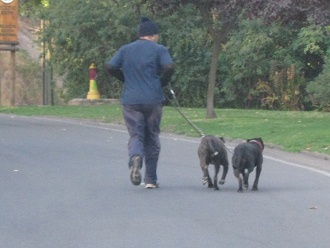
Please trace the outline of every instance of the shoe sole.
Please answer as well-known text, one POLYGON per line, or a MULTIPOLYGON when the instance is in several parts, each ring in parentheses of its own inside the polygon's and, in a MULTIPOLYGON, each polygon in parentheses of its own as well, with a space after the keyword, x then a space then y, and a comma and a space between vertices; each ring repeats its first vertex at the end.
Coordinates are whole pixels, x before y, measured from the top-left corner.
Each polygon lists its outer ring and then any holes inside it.
POLYGON ((157 184, 146 184, 145 187, 147 189, 154 189, 159 188, 159 185, 157 184))
POLYGON ((140 158, 138 157, 134 158, 133 157, 131 173, 130 174, 130 178, 133 185, 140 185, 141 183, 140 164, 140 158))

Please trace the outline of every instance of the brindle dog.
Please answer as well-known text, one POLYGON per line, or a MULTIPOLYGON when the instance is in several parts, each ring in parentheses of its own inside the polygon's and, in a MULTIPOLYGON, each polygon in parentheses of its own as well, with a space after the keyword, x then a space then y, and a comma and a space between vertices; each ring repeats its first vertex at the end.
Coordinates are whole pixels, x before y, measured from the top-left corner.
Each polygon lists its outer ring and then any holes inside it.
POLYGON ((248 190, 249 185, 248 183, 249 175, 254 169, 256 166, 256 175, 255 180, 253 184, 252 190, 257 192, 258 188, 258 183, 260 175, 262 169, 263 157, 262 153, 264 149, 264 144, 262 138, 254 138, 252 139, 248 139, 246 143, 242 143, 236 146, 232 158, 232 164, 234 172, 235 177, 237 178, 239 183, 239 187, 238 192, 243 192, 243 187, 248 190))
POLYGON ((200 145, 198 149, 198 154, 200 161, 200 165, 203 172, 203 184, 208 183, 208 188, 214 188, 215 190, 219 190, 218 184, 218 174, 220 169, 220 165, 224 166, 223 167, 223 171, 221 179, 219 182, 219 184, 225 184, 225 178, 227 174, 228 170, 228 158, 227 151, 224 144, 224 140, 221 136, 221 139, 211 135, 207 135, 202 137, 200 145), (215 169, 214 177, 212 182, 209 174, 208 169, 209 164, 213 164, 215 169))

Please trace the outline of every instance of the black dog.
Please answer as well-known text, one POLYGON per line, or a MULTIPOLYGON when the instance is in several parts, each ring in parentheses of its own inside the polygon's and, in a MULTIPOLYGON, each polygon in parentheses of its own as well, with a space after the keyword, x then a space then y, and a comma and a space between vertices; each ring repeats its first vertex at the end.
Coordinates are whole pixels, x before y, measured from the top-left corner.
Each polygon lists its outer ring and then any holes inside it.
POLYGON ((246 143, 239 144, 235 147, 234 152, 232 159, 232 164, 234 172, 235 177, 238 178, 239 183, 239 187, 238 192, 243 192, 243 182, 244 184, 244 189, 248 189, 249 186, 248 183, 249 174, 254 170, 254 167, 256 167, 256 175, 254 183, 252 188, 253 192, 258 190, 258 183, 260 174, 262 169, 263 157, 262 153, 264 148, 263 140, 260 138, 255 138, 251 139, 248 139, 246 143))
POLYGON ((198 154, 200 161, 200 165, 203 172, 203 184, 208 183, 208 188, 213 188, 218 191, 219 189, 217 181, 218 180, 217 176, 220 169, 220 165, 224 166, 223 167, 223 171, 221 179, 219 182, 221 184, 225 184, 225 178, 227 174, 228 170, 228 157, 223 138, 218 138, 211 135, 202 137, 200 145, 198 149, 198 154), (213 164, 215 169, 214 179, 213 180, 213 184, 209 175, 208 168, 208 164, 213 164))

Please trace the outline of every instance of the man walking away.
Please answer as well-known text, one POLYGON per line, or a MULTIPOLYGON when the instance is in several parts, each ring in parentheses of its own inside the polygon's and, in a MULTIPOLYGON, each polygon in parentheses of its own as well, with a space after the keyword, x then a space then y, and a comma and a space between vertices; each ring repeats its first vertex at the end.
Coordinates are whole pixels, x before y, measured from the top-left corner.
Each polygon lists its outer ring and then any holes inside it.
POLYGON ((169 82, 174 72, 174 67, 172 59, 166 47, 157 43, 159 36, 159 30, 156 24, 147 17, 142 17, 141 20, 138 33, 139 39, 131 43, 122 46, 106 64, 107 73, 118 79, 124 83, 124 88, 121 100, 123 114, 129 135, 128 150, 130 174, 130 179, 133 185, 141 185, 141 169, 144 161, 145 167, 144 181, 146 188, 158 188, 157 177, 157 166, 161 147, 159 138, 162 115, 162 109, 165 98, 162 87, 166 86, 169 82))

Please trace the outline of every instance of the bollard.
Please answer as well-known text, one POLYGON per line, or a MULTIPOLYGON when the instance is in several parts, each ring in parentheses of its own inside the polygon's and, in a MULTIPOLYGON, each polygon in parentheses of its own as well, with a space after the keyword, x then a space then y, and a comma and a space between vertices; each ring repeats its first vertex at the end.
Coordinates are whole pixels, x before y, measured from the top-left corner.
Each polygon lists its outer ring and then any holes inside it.
POLYGON ((97 73, 95 65, 94 66, 93 62, 89 68, 89 72, 90 82, 89 91, 87 95, 87 99, 100 99, 100 95, 98 91, 96 80, 95 81, 97 73))

